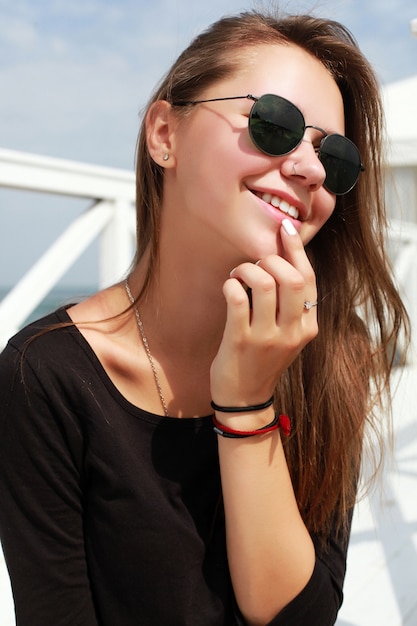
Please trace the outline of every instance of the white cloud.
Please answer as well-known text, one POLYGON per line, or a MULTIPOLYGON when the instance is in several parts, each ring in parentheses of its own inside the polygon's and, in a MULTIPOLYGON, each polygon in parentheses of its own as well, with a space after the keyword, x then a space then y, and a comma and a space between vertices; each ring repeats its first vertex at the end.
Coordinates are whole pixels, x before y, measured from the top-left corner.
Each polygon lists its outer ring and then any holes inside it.
POLYGON ((18 49, 27 50, 34 47, 38 40, 37 32, 33 25, 28 22, 17 17, 2 16, 0 23, 0 37, 1 47, 5 50, 9 49, 18 50, 18 49))

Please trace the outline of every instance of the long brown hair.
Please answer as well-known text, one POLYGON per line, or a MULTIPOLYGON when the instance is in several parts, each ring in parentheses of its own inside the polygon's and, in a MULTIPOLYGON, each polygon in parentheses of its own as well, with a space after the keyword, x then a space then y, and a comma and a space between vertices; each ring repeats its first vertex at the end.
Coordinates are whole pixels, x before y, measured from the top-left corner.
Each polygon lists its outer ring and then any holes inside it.
MULTIPOLYGON (((278 410, 287 412, 293 418, 293 434, 284 446, 299 506, 309 529, 325 537, 333 523, 343 526, 354 503, 363 447, 364 432, 367 421, 378 431, 376 412, 387 392, 400 329, 408 328, 406 312, 391 278, 391 272, 384 248, 386 228, 383 188, 381 147, 383 132, 383 117, 378 85, 373 71, 348 30, 337 22, 304 15, 279 17, 254 11, 221 19, 196 38, 174 64, 150 100, 185 101, 196 99, 209 86, 240 68, 242 50, 263 44, 297 44, 324 63, 338 85, 344 101, 346 134, 358 147, 366 167, 356 187, 347 195, 338 197, 335 211, 323 228, 306 247, 317 276, 319 299, 318 313, 320 332, 316 339, 307 346, 281 379, 276 392, 278 410)), ((137 263, 147 250, 150 254, 146 286, 151 282, 158 259, 158 240, 163 182, 163 171, 151 158, 147 149, 144 120, 138 140, 137 165, 137 263)))

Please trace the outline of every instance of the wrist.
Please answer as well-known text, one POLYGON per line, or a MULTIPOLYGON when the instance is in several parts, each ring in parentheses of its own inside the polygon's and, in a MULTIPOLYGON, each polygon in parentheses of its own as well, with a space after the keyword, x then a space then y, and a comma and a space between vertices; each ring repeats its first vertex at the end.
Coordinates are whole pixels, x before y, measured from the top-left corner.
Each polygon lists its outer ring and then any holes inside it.
POLYGON ((270 433, 280 428, 287 437, 290 433, 290 422, 288 417, 282 414, 280 415, 276 414, 273 408, 274 396, 271 396, 268 400, 259 404, 251 405, 223 406, 211 401, 211 405, 215 410, 213 417, 214 430, 218 435, 228 438, 246 438, 258 435, 270 433), (272 411, 274 415, 273 419, 266 421, 266 415, 271 416, 272 411))

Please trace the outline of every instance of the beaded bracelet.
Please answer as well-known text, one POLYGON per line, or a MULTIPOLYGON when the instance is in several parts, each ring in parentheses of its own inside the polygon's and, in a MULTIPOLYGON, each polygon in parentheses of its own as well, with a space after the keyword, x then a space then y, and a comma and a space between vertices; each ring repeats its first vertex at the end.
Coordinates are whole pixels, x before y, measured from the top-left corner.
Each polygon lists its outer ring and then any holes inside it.
POLYGON ((265 426, 253 431, 241 431, 232 429, 218 422, 214 414, 212 417, 214 428, 213 429, 217 434, 227 438, 245 438, 257 435, 265 434, 271 432, 280 428, 285 436, 289 436, 291 431, 291 425, 288 416, 284 414, 275 414, 273 421, 265 426))

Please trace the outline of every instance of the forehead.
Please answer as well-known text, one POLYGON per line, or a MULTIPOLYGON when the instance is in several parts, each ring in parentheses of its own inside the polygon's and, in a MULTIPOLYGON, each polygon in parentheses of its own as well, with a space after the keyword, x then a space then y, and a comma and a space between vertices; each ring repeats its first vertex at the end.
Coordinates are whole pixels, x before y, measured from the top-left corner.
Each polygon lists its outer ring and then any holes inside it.
POLYGON ((344 110, 342 97, 338 86, 326 67, 313 55, 294 44, 275 44, 251 47, 244 50, 239 54, 237 70, 230 76, 209 90, 219 96, 219 89, 225 95, 243 95, 249 92, 258 97, 266 93, 273 93, 284 97, 296 104, 304 114, 307 124, 321 125, 326 122, 323 127, 338 132, 344 132, 344 110))

